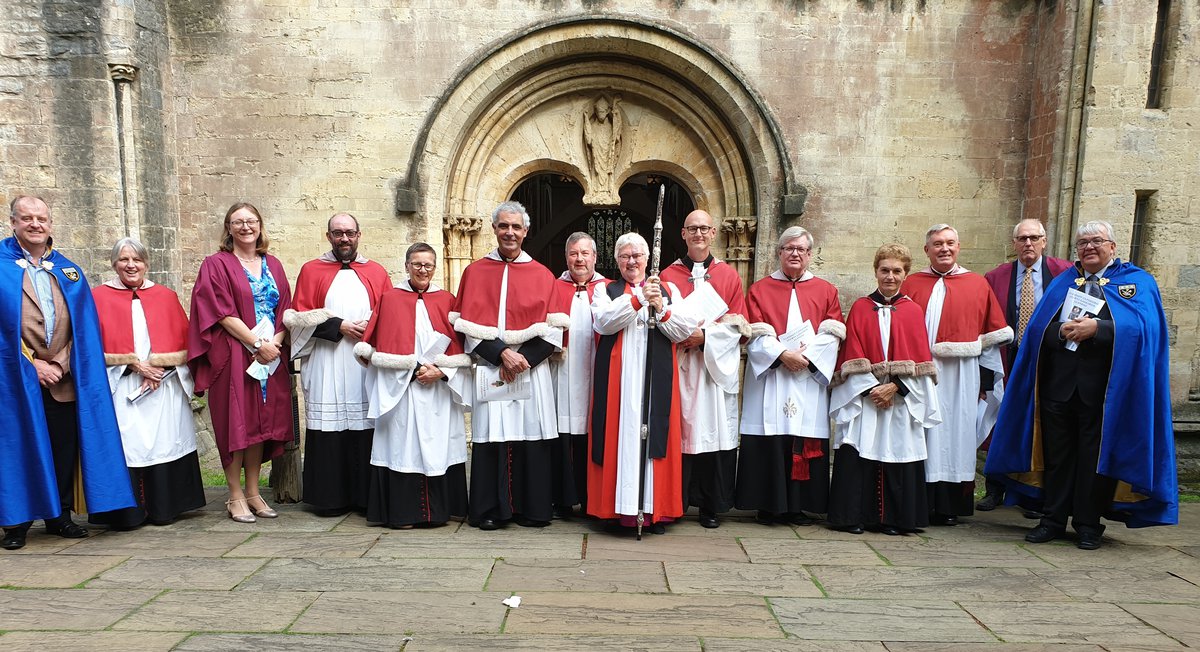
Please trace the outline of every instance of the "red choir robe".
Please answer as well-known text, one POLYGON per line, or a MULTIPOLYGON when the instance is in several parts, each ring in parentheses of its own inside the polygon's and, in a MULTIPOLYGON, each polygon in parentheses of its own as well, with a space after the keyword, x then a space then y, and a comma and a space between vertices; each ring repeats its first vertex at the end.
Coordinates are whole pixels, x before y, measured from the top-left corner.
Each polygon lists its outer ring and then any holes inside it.
MULTIPOLYGON (((136 290, 145 316, 151 344, 150 364, 161 368, 185 364, 187 355, 188 319, 177 294, 163 285, 155 284, 136 290)), ((132 318, 133 291, 126 288, 117 288, 106 284, 95 287, 92 291, 99 316, 106 365, 113 366, 139 362, 135 351, 132 318)))
MULTIPOLYGON (((321 258, 307 262, 302 267, 298 277, 291 309, 285 317, 286 325, 290 328, 319 325, 329 319, 337 316, 325 309, 326 296, 334 279, 343 268, 342 263, 327 254, 321 258)), ((369 296, 372 309, 378 304, 380 297, 392 287, 388 272, 378 263, 359 256, 357 261, 349 263, 349 267, 358 277, 366 289, 369 296)))
MULTIPOLYGON (((952 357, 974 357, 979 355, 982 348, 1003 343, 1011 339, 1011 332, 1004 318, 1004 313, 984 278, 977 274, 969 272, 945 276, 946 293, 938 329, 932 350, 933 356, 952 357)), ((939 278, 937 274, 925 270, 911 274, 904 282, 900 291, 926 310, 933 290, 939 278)))
POLYGON ((451 319, 457 331, 479 340, 501 339, 506 344, 514 346, 544 335, 550 335, 552 330, 568 327, 566 316, 560 312, 560 304, 556 301, 555 278, 545 266, 531 259, 526 262, 504 262, 489 255, 467 266, 460 281, 459 290, 451 319), (506 265, 508 269, 505 333, 500 333, 497 328, 501 285, 506 265))

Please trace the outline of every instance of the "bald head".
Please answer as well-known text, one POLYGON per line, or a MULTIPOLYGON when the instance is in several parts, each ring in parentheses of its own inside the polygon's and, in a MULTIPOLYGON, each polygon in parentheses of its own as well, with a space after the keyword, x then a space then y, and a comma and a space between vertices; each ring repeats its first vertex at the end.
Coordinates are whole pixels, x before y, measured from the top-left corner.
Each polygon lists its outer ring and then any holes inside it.
POLYGON ((715 231, 713 218, 707 211, 697 209, 691 212, 685 218, 681 234, 684 241, 688 248, 688 256, 694 261, 704 261, 710 254, 710 249, 715 236, 715 231))

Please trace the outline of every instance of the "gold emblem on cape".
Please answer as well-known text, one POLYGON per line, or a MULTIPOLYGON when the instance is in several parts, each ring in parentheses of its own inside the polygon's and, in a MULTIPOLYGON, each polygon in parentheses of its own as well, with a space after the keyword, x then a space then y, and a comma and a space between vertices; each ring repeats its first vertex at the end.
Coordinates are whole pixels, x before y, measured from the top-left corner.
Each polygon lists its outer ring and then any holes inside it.
POLYGON ((1136 295, 1137 289, 1135 284, 1118 285, 1118 293, 1121 298, 1126 299, 1131 299, 1136 295))
POLYGON ((75 268, 65 268, 62 270, 65 277, 69 280, 73 282, 77 282, 80 277, 79 271, 75 268))
POLYGON ((798 412, 798 406, 790 396, 782 408, 784 416, 790 418, 795 417, 798 412))

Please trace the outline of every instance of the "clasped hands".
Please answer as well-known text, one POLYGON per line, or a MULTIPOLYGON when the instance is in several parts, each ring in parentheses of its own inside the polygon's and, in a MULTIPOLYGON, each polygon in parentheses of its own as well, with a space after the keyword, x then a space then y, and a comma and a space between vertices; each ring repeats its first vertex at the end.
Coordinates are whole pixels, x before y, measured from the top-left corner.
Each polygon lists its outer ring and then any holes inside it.
POLYGON ((1094 337, 1098 330, 1098 322, 1095 318, 1089 317, 1083 317, 1064 322, 1060 329, 1059 334, 1062 339, 1070 341, 1081 342, 1094 337))
POLYGON ((514 382, 518 374, 531 368, 526 358, 520 353, 512 349, 506 348, 500 354, 501 363, 500 374, 502 380, 507 383, 514 382))
POLYGON ((784 367, 792 372, 797 372, 807 369, 810 363, 809 359, 802 353, 807 349, 807 344, 801 344, 797 349, 785 351, 778 357, 784 367))
POLYGON ((874 387, 868 392, 868 396, 877 408, 882 409, 887 409, 893 407, 893 399, 899 388, 895 383, 889 382, 880 384, 874 387))

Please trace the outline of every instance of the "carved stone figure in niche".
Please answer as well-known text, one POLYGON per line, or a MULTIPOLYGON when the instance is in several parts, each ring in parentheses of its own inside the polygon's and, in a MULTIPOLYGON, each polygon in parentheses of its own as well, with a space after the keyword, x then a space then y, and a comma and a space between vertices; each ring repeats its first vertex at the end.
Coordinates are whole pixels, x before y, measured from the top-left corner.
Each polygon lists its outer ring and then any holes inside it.
POLYGON ((601 94, 584 106, 583 139, 591 181, 588 196, 584 198, 585 203, 598 204, 619 204, 619 197, 613 185, 613 178, 621 143, 623 127, 623 117, 620 105, 621 97, 615 94, 611 99, 601 94))

